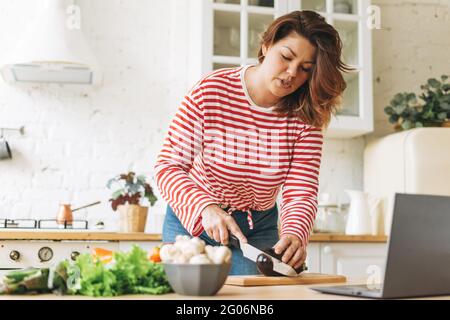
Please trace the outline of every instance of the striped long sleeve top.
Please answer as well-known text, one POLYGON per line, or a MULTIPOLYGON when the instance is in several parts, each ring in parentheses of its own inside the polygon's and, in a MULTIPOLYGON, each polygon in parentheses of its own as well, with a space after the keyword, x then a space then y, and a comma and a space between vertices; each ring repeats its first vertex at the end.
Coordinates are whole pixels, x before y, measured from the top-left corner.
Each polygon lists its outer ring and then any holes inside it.
POLYGON ((291 234, 298 236, 305 246, 308 242, 317 211, 318 180, 323 138, 321 130, 304 123, 297 118, 278 114, 273 109, 257 106, 248 94, 243 76, 247 66, 217 70, 202 78, 187 94, 182 101, 171 123, 161 151, 157 158, 155 166, 155 179, 162 197, 172 208, 184 227, 194 236, 198 236, 202 231, 201 214, 204 208, 211 204, 222 204, 237 210, 250 212, 267 210, 273 207, 281 189, 280 224, 280 235, 291 234))

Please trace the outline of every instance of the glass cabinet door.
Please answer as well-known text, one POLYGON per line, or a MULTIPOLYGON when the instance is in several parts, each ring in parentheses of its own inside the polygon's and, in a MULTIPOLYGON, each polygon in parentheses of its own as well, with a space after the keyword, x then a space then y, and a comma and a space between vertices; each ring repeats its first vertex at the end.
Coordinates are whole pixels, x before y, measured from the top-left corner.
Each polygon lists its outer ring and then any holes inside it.
POLYGON ((333 13, 352 14, 358 14, 358 0, 334 0, 333 3, 333 7, 332 11, 333 13))
POLYGON ((275 4, 274 0, 248 0, 248 5, 253 6, 265 7, 274 8, 275 4))
POLYGON ((341 111, 337 113, 342 115, 358 117, 361 115, 360 92, 360 84, 359 86, 360 78, 360 69, 358 37, 358 22, 350 21, 334 20, 334 26, 339 33, 343 44, 342 58, 345 63, 355 68, 355 71, 350 73, 344 74, 344 78, 347 84, 347 87, 343 96, 343 103, 341 111))
POLYGON ((360 84, 359 75, 360 75, 358 71, 344 74, 344 78, 346 82, 347 86, 346 90, 344 92, 343 97, 343 101, 342 106, 338 113, 339 115, 343 115, 356 117, 360 116, 360 87, 359 82, 360 84))
POLYGON ((361 54, 360 49, 361 47, 359 42, 362 20, 359 14, 358 0, 300 0, 295 1, 297 8, 290 9, 309 10, 316 11, 326 18, 328 22, 334 26, 340 35, 343 45, 342 60, 347 64, 353 67, 355 71, 348 74, 344 74, 344 78, 347 83, 347 88, 344 93, 343 98, 342 105, 338 114, 346 116, 357 117, 361 116, 360 91, 360 78, 361 63, 360 58, 361 54))
POLYGON ((268 27, 272 22, 274 20, 274 16, 269 14, 249 13, 248 16, 248 47, 247 51, 249 56, 247 57, 257 59, 258 55, 259 47, 260 49, 261 36, 268 27))
POLYGON ((358 21, 344 21, 335 19, 333 24, 338 32, 343 43, 343 48, 342 57, 344 62, 350 65, 355 67, 359 66, 359 62, 358 27, 358 21))
POLYGON ((213 55, 217 56, 240 57, 240 36, 240 12, 231 12, 225 11, 215 10, 213 20, 214 18, 214 44, 213 55))
POLYGON ((238 5, 240 4, 240 0, 214 0, 215 3, 219 3, 234 4, 238 4, 238 5))
POLYGON ((372 55, 372 40, 371 32, 366 26, 366 9, 370 4, 370 0, 192 0, 192 12, 203 13, 193 18, 193 33, 200 36, 191 38, 193 45, 189 52, 189 79, 193 84, 201 76, 218 69, 258 63, 258 55, 262 34, 273 21, 277 17, 295 10, 313 10, 324 16, 327 22, 334 26, 339 33, 343 43, 342 60, 353 68, 354 72, 343 74, 347 87, 343 94, 342 105, 339 109, 338 116, 332 119, 328 132, 334 138, 346 138, 353 137, 373 131, 372 55))
POLYGON ((320 12, 325 12, 326 10, 326 0, 302 0, 301 3, 301 9, 304 10, 308 10, 320 12))
POLYGON ((338 117, 337 121, 333 120, 330 127, 338 136, 348 137, 369 132, 373 129, 373 116, 371 52, 372 48, 371 41, 371 35, 365 24, 365 8, 370 4, 370 0, 291 0, 288 11, 299 10, 310 10, 315 11, 324 16, 328 23, 332 24, 338 32, 343 43, 342 60, 347 64, 354 68, 353 72, 344 74, 344 78, 347 84, 347 88, 344 92, 341 106, 338 113, 338 117))
POLYGON ((277 15, 279 11, 277 2, 282 0, 214 0, 212 4, 213 16, 213 44, 211 70, 248 64, 257 63, 258 52, 260 47, 261 36, 277 15))
POLYGON ((358 14, 359 10, 358 5, 358 0, 330 0, 332 1, 326 0, 297 0, 302 3, 300 5, 302 10, 310 10, 319 12, 323 13, 328 12, 326 13, 347 14, 354 15, 358 14))

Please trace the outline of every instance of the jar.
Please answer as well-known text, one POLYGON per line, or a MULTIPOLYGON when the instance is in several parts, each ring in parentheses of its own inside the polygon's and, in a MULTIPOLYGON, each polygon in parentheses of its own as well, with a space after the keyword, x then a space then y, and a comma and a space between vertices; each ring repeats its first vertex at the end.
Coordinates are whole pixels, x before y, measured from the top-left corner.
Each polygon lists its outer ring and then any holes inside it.
POLYGON ((346 217, 345 211, 342 207, 335 204, 326 204, 322 205, 318 205, 318 208, 315 223, 313 228, 313 232, 318 233, 345 233, 346 217))

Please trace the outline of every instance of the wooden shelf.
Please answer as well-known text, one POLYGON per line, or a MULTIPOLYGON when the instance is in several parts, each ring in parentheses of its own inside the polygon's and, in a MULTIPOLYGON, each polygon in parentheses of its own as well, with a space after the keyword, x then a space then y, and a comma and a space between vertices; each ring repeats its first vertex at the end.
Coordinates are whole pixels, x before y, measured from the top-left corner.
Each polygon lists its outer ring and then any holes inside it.
MULTIPOLYGON (((0 231, 0 241, 3 240, 83 240, 90 241, 94 240, 109 241, 162 241, 162 234, 132 233, 100 232, 81 232, 71 231, 67 232, 57 231, 52 232, 46 231, 0 231)), ((351 236, 343 234, 323 233, 316 234, 312 234, 310 238, 310 242, 341 242, 382 243, 387 241, 387 236, 381 236, 364 235, 358 236, 351 236)))

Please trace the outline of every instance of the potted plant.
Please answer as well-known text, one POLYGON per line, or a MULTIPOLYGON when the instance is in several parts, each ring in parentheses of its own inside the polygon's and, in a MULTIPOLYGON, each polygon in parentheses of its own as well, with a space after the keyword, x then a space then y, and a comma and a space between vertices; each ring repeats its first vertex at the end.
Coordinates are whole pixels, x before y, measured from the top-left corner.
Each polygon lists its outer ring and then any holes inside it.
POLYGON ((112 209, 119 212, 119 228, 121 232, 144 232, 148 211, 148 206, 143 206, 142 204, 146 198, 151 206, 153 206, 157 200, 150 185, 146 181, 145 176, 141 175, 137 176, 134 172, 129 172, 126 174, 121 174, 109 180, 107 184, 108 189, 115 189, 110 200, 111 202, 112 209))
POLYGON ((423 92, 418 96, 423 102, 419 103, 415 93, 399 93, 394 96, 389 105, 384 110, 389 117, 389 122, 395 125, 395 129, 399 131, 422 127, 445 127, 449 126, 450 112, 450 84, 446 83, 448 76, 443 74, 440 81, 436 79, 428 79, 427 84, 420 86, 423 92))

